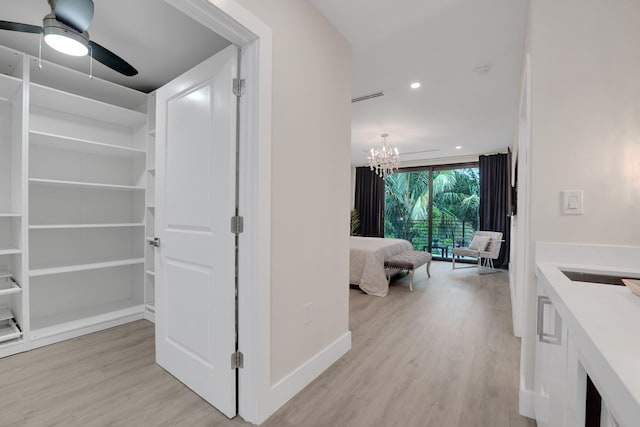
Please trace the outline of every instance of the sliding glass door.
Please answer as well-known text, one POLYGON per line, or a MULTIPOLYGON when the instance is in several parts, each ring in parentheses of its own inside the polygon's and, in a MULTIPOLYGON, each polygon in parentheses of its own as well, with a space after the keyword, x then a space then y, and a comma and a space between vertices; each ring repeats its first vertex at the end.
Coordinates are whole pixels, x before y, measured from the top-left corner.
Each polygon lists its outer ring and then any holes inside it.
POLYGON ((453 247, 469 245, 473 232, 478 229, 479 217, 479 173, 477 164, 464 164, 466 165, 429 167, 403 170, 397 173, 387 176, 385 184, 385 237, 401 238, 410 241, 416 250, 423 250, 431 252, 435 258, 451 259, 453 247))

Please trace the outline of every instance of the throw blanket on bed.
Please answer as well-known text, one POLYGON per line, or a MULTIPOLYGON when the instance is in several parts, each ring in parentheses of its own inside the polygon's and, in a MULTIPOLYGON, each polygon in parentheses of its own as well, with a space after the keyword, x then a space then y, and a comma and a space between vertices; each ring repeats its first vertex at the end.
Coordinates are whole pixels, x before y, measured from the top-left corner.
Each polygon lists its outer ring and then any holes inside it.
POLYGON ((406 240, 386 238, 356 237, 351 236, 350 239, 350 283, 359 286, 363 291, 369 294, 382 297, 387 295, 388 291, 388 284, 384 267, 384 259, 400 253, 413 250, 412 244, 406 240))

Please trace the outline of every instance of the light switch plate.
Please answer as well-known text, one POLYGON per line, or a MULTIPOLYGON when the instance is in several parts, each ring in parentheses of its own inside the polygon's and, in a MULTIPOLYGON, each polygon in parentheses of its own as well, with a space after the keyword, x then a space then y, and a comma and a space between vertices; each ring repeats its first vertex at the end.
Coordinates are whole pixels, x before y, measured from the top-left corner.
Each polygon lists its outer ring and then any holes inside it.
POLYGON ((562 210, 563 214, 568 215, 579 215, 583 214, 583 190, 564 190, 563 193, 562 204, 563 202, 562 210))

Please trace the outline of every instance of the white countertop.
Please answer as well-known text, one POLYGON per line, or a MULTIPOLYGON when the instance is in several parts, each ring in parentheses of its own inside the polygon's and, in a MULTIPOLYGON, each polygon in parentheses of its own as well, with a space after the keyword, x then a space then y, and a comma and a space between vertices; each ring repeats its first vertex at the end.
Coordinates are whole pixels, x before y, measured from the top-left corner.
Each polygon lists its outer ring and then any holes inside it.
MULTIPOLYGON (((562 273, 561 269, 628 276, 640 277, 640 268, 632 268, 607 262, 608 265, 579 264, 549 260, 555 257, 541 256, 536 263, 536 275, 543 280, 545 289, 558 312, 567 326, 570 339, 576 347, 580 361, 616 417, 622 426, 640 426, 640 297, 633 295, 627 287, 579 282, 572 282, 562 273)), ((640 266, 640 258, 636 262, 640 266)))

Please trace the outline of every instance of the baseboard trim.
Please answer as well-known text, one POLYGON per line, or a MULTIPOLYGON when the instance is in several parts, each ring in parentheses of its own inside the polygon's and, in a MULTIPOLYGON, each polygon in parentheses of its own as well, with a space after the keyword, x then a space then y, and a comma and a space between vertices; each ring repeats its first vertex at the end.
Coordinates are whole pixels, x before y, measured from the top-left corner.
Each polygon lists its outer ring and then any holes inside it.
POLYGON ((535 392, 531 390, 521 389, 519 391, 519 411, 520 415, 530 418, 535 419, 535 408, 534 404, 535 400, 535 392))
POLYGON ((351 332, 349 331, 326 347, 290 374, 271 387, 270 400, 270 413, 273 413, 298 393, 333 364, 348 351, 351 349, 351 332))

